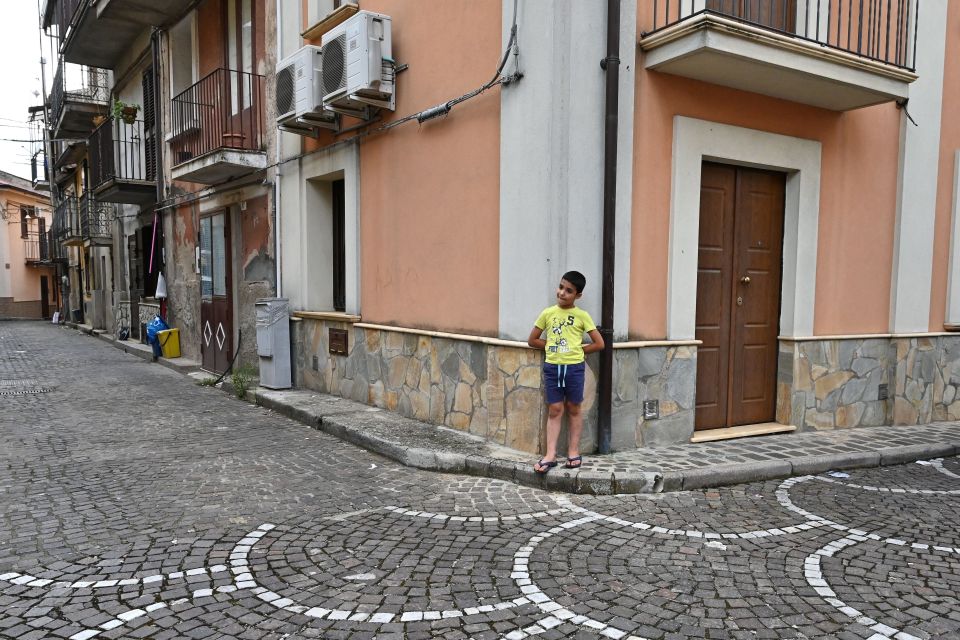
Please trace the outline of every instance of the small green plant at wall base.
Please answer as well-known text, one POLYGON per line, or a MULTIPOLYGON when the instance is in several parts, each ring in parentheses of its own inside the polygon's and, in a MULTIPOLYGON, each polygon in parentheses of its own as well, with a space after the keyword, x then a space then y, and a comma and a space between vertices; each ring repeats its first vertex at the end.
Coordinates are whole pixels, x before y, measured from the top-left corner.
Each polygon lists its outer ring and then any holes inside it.
POLYGON ((217 382, 217 378, 213 377, 206 377, 196 383, 202 386, 213 386, 217 382))
POLYGON ((231 382, 234 388, 235 393, 238 398, 244 398, 257 374, 257 370, 249 365, 242 365, 233 371, 231 375, 231 382))

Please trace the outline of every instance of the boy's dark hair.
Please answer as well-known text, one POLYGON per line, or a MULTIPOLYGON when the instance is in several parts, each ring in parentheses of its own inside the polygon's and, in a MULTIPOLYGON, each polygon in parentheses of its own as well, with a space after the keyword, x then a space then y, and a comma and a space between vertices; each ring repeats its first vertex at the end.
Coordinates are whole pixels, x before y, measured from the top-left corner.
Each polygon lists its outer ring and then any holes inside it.
POLYGON ((586 283, 586 279, 584 275, 577 271, 567 271, 562 277, 562 279, 566 280, 574 286, 578 293, 582 293, 586 283))

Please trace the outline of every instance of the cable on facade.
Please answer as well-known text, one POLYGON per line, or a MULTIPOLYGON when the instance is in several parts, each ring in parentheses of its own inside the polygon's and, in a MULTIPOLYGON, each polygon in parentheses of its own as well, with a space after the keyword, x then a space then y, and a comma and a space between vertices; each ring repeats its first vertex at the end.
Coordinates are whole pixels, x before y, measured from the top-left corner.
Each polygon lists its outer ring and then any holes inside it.
MULTIPOLYGON (((381 133, 416 119, 420 123, 441 115, 447 115, 452 107, 478 96, 498 84, 508 85, 522 78, 522 74, 519 70, 519 51, 517 33, 517 15, 519 0, 514 0, 510 37, 493 77, 481 87, 433 107, 397 119, 371 130, 361 131, 354 135, 321 148, 301 153, 265 166, 261 171, 266 171, 286 163, 302 159, 321 152, 328 152, 339 147, 375 134, 381 133), (515 67, 513 73, 505 77, 501 75, 512 53, 514 57, 515 67)), ((199 190, 170 197, 157 203, 156 212, 194 202, 215 194, 218 187, 230 184, 230 179, 221 183, 208 186, 199 190)), ((335 134, 339 135, 371 124, 377 120, 371 120, 335 134)), ((233 187, 236 188, 248 185, 244 183, 233 187)))

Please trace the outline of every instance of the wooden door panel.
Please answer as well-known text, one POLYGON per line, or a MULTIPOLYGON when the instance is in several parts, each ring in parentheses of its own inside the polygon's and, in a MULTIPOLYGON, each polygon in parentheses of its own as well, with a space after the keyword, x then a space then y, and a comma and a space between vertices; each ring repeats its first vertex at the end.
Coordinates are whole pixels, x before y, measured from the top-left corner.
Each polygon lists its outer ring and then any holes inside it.
POLYGON ((718 428, 725 425, 728 404, 730 307, 731 303, 731 277, 733 266, 733 217, 735 196, 736 174, 732 167, 704 163, 702 174, 700 222, 699 234, 696 321, 696 337, 702 343, 698 349, 695 424, 696 429, 718 428))
POLYGON ((226 371, 233 353, 232 342, 232 298, 230 238, 230 220, 228 210, 201 217, 201 350, 203 369, 219 373, 226 371))
POLYGON ((729 426, 771 421, 775 418, 776 367, 777 363, 783 214, 785 183, 783 174, 753 170, 738 169, 735 222, 736 265, 734 281, 735 294, 743 303, 734 306, 731 357, 731 400, 727 418, 729 426))
POLYGON ((702 342, 698 355, 695 429, 699 430, 770 421, 775 417, 777 350, 785 180, 782 174, 704 162, 702 176, 698 261, 696 336, 702 342))

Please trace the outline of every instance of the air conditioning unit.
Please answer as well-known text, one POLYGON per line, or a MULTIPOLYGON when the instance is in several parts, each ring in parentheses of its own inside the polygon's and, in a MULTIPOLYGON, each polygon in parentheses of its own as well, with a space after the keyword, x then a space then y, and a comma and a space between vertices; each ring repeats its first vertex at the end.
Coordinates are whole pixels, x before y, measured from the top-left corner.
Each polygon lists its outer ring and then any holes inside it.
POLYGON ((310 135, 315 128, 338 128, 339 118, 335 112, 323 106, 323 92, 321 80, 321 47, 306 45, 277 64, 275 94, 277 121, 282 129, 310 135))
POLYGON ((323 35, 321 43, 322 61, 323 103, 326 107, 343 114, 364 118, 371 107, 395 110, 395 64, 392 56, 391 33, 391 17, 382 14, 359 10, 355 15, 323 35))

